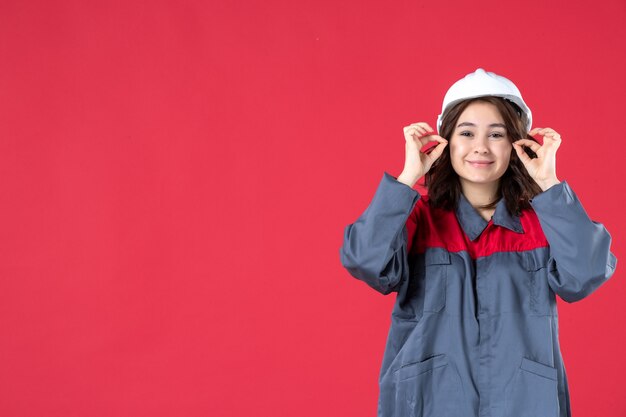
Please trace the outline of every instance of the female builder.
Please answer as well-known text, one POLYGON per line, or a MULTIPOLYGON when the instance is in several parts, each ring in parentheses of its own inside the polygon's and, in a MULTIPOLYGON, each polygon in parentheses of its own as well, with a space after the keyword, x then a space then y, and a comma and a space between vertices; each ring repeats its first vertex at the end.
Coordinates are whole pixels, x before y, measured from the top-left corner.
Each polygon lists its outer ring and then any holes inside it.
POLYGON ((591 294, 614 273, 616 258, 610 250, 611 237, 603 225, 590 219, 569 184, 558 180, 555 170, 555 154, 561 143, 560 135, 551 128, 531 128, 532 116, 516 86, 507 78, 479 69, 456 82, 446 94, 436 133, 424 122, 404 127, 406 159, 403 172, 396 178, 385 172, 371 203, 355 223, 346 226, 340 260, 349 273, 384 294, 397 293, 379 380, 378 416, 447 417, 567 417, 571 415, 567 377, 559 345, 556 295, 571 303, 591 294), (421 196, 412 186, 424 175, 428 195, 421 196), (433 141, 438 143, 429 153, 421 150, 422 146, 433 141), (530 139, 532 135, 542 136, 542 143, 530 139))

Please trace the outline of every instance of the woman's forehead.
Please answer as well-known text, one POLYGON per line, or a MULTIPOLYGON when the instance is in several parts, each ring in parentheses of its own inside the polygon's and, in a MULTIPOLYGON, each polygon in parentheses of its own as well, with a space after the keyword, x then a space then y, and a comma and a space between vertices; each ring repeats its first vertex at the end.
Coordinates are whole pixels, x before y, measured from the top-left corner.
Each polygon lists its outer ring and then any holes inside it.
POLYGON ((494 104, 480 101, 476 101, 469 104, 463 111, 459 117, 457 123, 457 128, 461 125, 472 127, 480 127, 484 126, 489 127, 505 127, 504 119, 498 108, 494 104))

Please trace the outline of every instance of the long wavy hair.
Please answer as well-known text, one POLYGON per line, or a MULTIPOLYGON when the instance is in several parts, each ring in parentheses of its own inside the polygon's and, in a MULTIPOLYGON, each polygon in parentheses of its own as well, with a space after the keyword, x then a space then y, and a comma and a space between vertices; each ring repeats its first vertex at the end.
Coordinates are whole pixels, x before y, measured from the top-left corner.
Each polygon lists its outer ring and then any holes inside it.
MULTIPOLYGON (((520 215, 522 210, 530 208, 529 200, 543 191, 539 185, 534 181, 517 155, 514 148, 512 148, 509 166, 500 179, 496 199, 489 204, 480 207, 483 208, 494 208, 500 198, 504 197, 507 208, 512 215, 520 215)), ((526 115, 516 104, 499 97, 487 96, 465 100, 458 103, 449 108, 443 115, 440 136, 450 141, 459 117, 470 104, 477 101, 489 103, 495 105, 503 119, 505 124, 508 138, 511 143, 522 138, 535 139, 529 136, 525 128, 527 120, 526 115)), ((429 204, 434 207, 450 210, 456 208, 462 191, 459 177, 452 167, 450 155, 450 146, 446 146, 442 155, 438 158, 424 177, 424 185, 428 190, 429 204)), ((532 159, 537 156, 527 147, 523 147, 532 159)))

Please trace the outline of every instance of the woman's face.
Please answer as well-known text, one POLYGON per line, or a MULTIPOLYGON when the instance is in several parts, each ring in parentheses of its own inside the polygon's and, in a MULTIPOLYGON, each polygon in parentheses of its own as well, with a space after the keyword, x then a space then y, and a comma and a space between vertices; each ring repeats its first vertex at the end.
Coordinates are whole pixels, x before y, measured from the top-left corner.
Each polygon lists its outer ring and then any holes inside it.
POLYGON ((493 104, 478 101, 470 104, 461 114, 453 131, 449 144, 450 154, 452 167, 459 176, 462 186, 473 184, 481 184, 497 186, 500 178, 508 167, 512 150, 512 146, 509 140, 503 119, 498 110, 493 104))

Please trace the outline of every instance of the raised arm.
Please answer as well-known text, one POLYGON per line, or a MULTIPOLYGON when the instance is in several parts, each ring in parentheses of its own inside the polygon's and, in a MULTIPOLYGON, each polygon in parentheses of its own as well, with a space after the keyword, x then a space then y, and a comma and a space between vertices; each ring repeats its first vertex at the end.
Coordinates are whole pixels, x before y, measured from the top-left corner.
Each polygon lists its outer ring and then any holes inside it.
POLYGON ((533 128, 529 133, 530 136, 539 135, 543 136, 543 145, 528 139, 521 139, 513 143, 514 148, 529 173, 541 188, 543 192, 535 196, 530 202, 539 219, 543 231, 550 246, 550 253, 548 277, 550 288, 566 302, 573 302, 583 299, 594 291, 614 273, 617 260, 610 250, 611 236, 603 225, 590 219, 575 194, 566 182, 560 182, 556 175, 556 153, 562 142, 560 135, 553 128, 533 128), (522 149, 522 145, 528 146, 536 154, 536 158, 532 158, 522 149))
POLYGON ((564 300, 571 303, 582 299, 589 295, 613 275, 616 267, 617 259, 610 249, 612 239, 606 228, 601 224, 590 219, 575 194, 565 180, 551 187, 534 197, 530 202, 539 219, 541 226, 550 246, 550 253, 548 281, 551 289, 564 300))
POLYGON ((372 201, 365 211, 354 223, 347 226, 344 231, 343 244, 339 250, 342 265, 356 278, 364 281, 371 287, 385 295, 397 290, 402 282, 408 277, 408 255, 417 223, 414 210, 415 204, 421 195, 412 187, 431 167, 434 162, 440 157, 449 142, 435 133, 428 123, 418 122, 404 127, 405 151, 404 169, 397 179, 385 172, 372 201), (430 142, 438 142, 437 146, 430 148, 430 152, 421 149, 430 142))
POLYGON ((352 224, 345 226, 343 244, 340 249, 340 258, 342 264, 352 276, 363 281, 376 290, 384 294, 397 290, 401 282, 408 277, 408 264, 407 257, 416 227, 414 207, 420 196, 417 191, 385 172, 380 182, 373 199, 362 215, 352 224))

